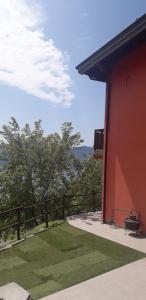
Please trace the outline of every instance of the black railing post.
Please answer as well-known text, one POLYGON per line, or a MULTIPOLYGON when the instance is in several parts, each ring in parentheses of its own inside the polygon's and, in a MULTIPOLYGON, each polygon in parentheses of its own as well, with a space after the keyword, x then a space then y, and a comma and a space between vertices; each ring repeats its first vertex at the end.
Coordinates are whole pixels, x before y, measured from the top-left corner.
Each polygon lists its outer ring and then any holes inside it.
POLYGON ((11 212, 15 213, 15 223, 7 225, 7 226, 0 228, 0 232, 13 228, 15 229, 17 240, 21 240, 21 226, 27 224, 28 224, 34 220, 39 219, 43 216, 44 216, 44 221, 47 229, 49 226, 49 221, 53 213, 53 218, 60 219, 60 217, 63 221, 67 216, 75 214, 76 210, 79 212, 79 207, 86 206, 91 210, 89 211, 94 211, 94 213, 98 207, 99 209, 98 202, 98 194, 93 190, 90 194, 82 195, 65 195, 65 194, 60 197, 55 198, 60 200, 59 201, 59 206, 54 203, 54 207, 53 205, 51 205, 52 209, 51 209, 49 204, 53 202, 51 201, 55 199, 46 200, 32 205, 27 206, 23 206, 17 207, 0 212, 0 217, 4 218, 5 215, 11 212), (44 208, 42 213, 40 215, 36 215, 34 214, 33 218, 27 219, 25 219, 25 213, 23 217, 23 211, 24 213, 26 209, 35 209, 33 208, 37 206, 41 207, 40 206, 44 208), (87 200, 87 203, 83 203, 85 202, 80 200, 83 198, 83 200, 85 196, 87 200), (74 198, 79 198, 80 202, 76 201, 78 200, 73 201, 74 198))
POLYGON ((47 229, 48 227, 48 208, 47 201, 45 201, 45 223, 47 229))
POLYGON ((18 222, 17 227, 17 240, 20 240, 21 238, 21 232, 20 228, 21 224, 20 221, 21 223, 21 211, 22 207, 18 207, 17 210, 17 224, 18 222))

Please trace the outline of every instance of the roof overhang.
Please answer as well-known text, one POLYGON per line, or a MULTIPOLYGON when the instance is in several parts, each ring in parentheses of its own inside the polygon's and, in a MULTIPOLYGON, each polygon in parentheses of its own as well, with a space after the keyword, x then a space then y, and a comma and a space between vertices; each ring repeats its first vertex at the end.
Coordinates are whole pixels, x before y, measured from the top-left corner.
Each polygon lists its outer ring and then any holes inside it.
POLYGON ((146 13, 123 31, 102 47, 77 66, 76 68, 80 74, 83 74, 88 75, 91 80, 94 80, 106 82, 108 81, 108 76, 111 70, 113 65, 121 58, 134 49, 145 42, 146 42, 146 13))

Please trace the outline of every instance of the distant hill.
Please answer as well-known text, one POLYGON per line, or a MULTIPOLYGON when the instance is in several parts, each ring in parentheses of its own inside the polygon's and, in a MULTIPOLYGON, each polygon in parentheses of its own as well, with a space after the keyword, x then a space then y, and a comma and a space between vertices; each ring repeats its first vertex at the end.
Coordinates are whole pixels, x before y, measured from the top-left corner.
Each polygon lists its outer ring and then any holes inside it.
POLYGON ((82 147, 77 147, 73 149, 73 152, 76 157, 81 160, 85 159, 88 155, 89 156, 93 155, 93 147, 87 146, 80 146, 82 147))

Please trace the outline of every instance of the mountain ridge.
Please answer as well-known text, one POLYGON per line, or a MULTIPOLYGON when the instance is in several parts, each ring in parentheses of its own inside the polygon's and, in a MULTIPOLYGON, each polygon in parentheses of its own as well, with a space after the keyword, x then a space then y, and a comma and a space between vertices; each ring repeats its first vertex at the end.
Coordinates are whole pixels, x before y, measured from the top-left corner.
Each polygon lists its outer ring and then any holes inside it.
POLYGON ((75 156, 77 158, 81 160, 85 159, 86 158, 91 155, 93 155, 94 152, 93 147, 89 146, 84 145, 86 146, 77 147, 73 149, 73 153, 75 156))

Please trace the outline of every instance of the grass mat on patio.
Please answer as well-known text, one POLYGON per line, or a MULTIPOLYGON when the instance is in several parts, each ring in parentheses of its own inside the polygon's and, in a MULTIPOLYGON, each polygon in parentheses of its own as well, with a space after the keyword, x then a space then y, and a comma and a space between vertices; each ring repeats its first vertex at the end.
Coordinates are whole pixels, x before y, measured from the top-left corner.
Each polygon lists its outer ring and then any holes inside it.
POLYGON ((113 242, 91 234, 71 226, 67 222, 50 230, 41 233, 16 245, 9 249, 0 252, 0 285, 2 285, 14 281, 29 291, 32 296, 32 299, 35 300, 65 288, 96 276, 146 256, 144 254, 124 246, 117 244, 113 242))

